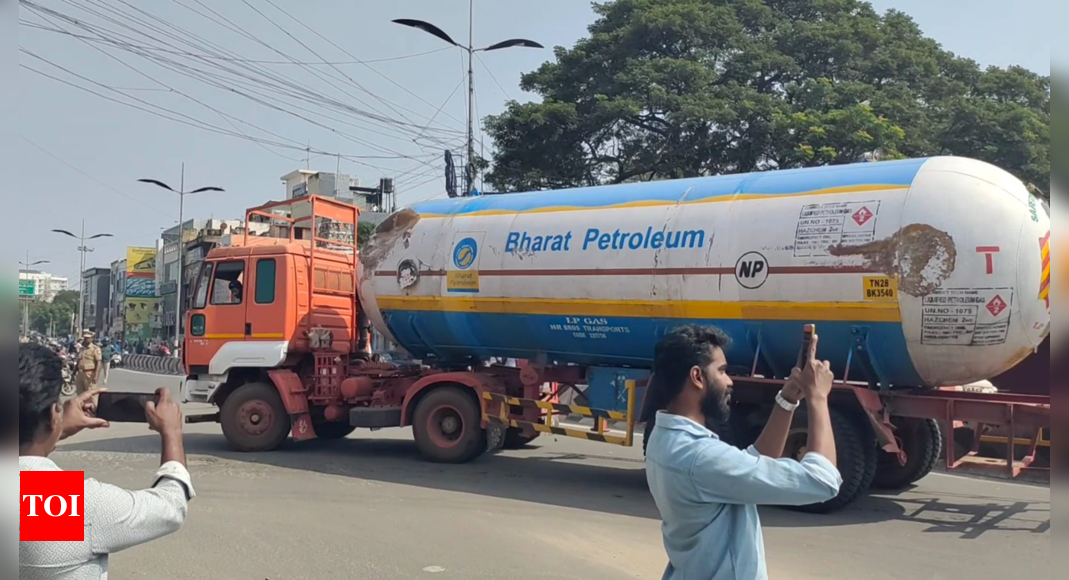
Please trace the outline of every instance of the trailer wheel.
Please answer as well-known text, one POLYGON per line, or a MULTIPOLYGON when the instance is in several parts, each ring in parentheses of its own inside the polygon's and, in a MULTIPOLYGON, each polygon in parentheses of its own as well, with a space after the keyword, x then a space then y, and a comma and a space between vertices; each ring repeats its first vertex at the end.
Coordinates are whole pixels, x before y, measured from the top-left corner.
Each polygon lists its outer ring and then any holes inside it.
MULTIPOLYGON (((822 514, 832 513, 846 507, 855 501, 869 489, 875 476, 877 464, 877 450, 873 442, 874 438, 868 426, 861 424, 842 411, 833 407, 831 411, 831 418, 838 456, 838 467, 843 479, 843 484, 837 497, 824 503, 792 508, 805 513, 822 514)), ((808 452, 808 416, 803 407, 795 416, 794 423, 787 442, 786 455, 800 461, 808 452)))
POLYGON ((506 432, 503 448, 507 450, 516 450, 524 448, 535 440, 541 435, 537 432, 532 435, 524 435, 521 429, 510 428, 506 432))
POLYGON ((291 428, 291 419, 275 386, 262 383, 250 383, 240 387, 228 396, 221 409, 220 420, 223 432, 228 442, 233 449, 240 452, 264 452, 276 449, 288 438, 291 428))
POLYGON ((415 411, 413 427, 416 442, 423 456, 432 462, 457 464, 471 461, 485 452, 487 448, 486 432, 481 426, 481 411, 479 405, 465 389, 460 387, 442 387, 431 392, 420 400, 415 411))
POLYGON ((325 440, 339 440, 344 439, 355 432, 356 428, 346 423, 338 422, 323 422, 312 425, 317 438, 325 440))
POLYGON ((879 451, 878 465, 873 485, 877 488, 888 490, 902 490, 921 480, 933 471, 942 456, 943 448, 943 435, 938 421, 933 419, 919 420, 903 420, 895 419, 896 435, 900 446, 907 456, 906 465, 901 465, 896 455, 879 451))

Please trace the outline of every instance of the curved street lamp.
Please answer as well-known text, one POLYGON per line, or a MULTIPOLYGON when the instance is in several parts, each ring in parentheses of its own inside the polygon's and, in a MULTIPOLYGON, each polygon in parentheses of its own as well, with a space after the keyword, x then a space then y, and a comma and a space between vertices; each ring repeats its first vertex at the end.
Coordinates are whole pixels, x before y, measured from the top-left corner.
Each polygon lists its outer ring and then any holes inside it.
POLYGON ((185 247, 184 242, 184 201, 186 196, 210 192, 225 192, 224 188, 212 186, 203 187, 189 191, 185 191, 185 164, 182 164, 180 188, 176 190, 164 182, 153 179, 138 179, 137 182, 153 185, 178 195, 180 201, 178 235, 178 264, 177 281, 178 287, 176 296, 176 315, 174 341, 175 350, 181 347, 181 339, 184 298, 183 294, 184 288, 183 272, 185 247))
POLYGON ((473 162, 475 153, 474 134, 474 73, 473 60, 475 53, 493 51, 515 47, 543 49, 543 45, 532 40, 519 38, 506 40, 483 48, 474 48, 473 31, 474 0, 469 3, 469 42, 467 46, 459 44, 440 28, 428 22, 414 19, 394 19, 393 23, 421 30, 451 45, 465 50, 468 54, 468 76, 469 84, 467 132, 467 156, 465 176, 465 196, 470 195, 473 189, 475 179, 473 162))
POLYGON ((86 267, 86 262, 87 254, 96 250, 87 246, 86 242, 97 239, 115 237, 109 233, 100 233, 87 237, 85 234, 85 220, 82 219, 81 234, 77 235, 67 230, 61 229, 56 229, 50 230, 54 233, 65 235, 79 241, 78 251, 80 252, 79 291, 78 324, 76 331, 79 334, 85 330, 85 313, 84 309, 85 291, 84 275, 86 267))

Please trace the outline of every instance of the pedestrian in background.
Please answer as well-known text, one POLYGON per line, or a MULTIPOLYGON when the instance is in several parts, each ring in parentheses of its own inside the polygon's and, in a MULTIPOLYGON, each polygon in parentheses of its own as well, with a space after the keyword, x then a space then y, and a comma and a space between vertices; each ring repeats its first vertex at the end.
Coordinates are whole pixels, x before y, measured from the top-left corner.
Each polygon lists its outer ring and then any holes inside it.
MULTIPOLYGON (((154 476, 152 488, 144 491, 128 491, 90 479, 86 480, 84 504, 85 536, 83 542, 20 542, 18 558, 20 580, 107 580, 109 555, 156 540, 178 531, 185 521, 189 503, 195 496, 186 462, 182 432, 182 413, 165 388, 157 391, 157 401, 146 406, 145 413, 149 427, 160 434, 162 443, 161 466, 154 476)), ((92 416, 95 406, 92 392, 87 392, 63 404, 60 398, 62 386, 62 361, 47 349, 33 344, 19 347, 18 366, 18 443, 20 471, 62 471, 49 457, 59 441, 70 437, 85 429, 106 428, 108 423, 92 416)))
POLYGON ((102 362, 101 364, 102 370, 100 374, 100 385, 105 386, 108 384, 112 362, 113 358, 118 354, 118 350, 114 343, 105 340, 102 355, 102 362))
POLYGON ((656 424, 647 446, 647 480, 663 521, 662 531, 669 562, 663 580, 768 580, 764 543, 757 505, 803 506, 835 499, 842 486, 828 403, 833 381, 830 364, 816 361, 816 337, 805 369, 796 369, 781 393, 765 430, 754 445, 745 451, 724 442, 705 425, 728 423, 733 380, 727 375, 729 339, 720 329, 688 325, 670 332, 657 346, 647 403, 657 409, 656 424), (794 413, 803 398, 807 400, 809 419, 809 452, 801 462, 782 458, 794 413))

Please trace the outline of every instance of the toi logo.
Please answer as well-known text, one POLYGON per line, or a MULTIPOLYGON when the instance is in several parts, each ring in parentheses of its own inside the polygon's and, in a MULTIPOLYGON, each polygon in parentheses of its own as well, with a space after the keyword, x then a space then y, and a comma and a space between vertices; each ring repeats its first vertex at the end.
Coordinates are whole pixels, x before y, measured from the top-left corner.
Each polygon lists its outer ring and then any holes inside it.
POLYGON ((20 541, 71 541, 80 542, 84 541, 85 502, 85 489, 84 472, 20 472, 20 541))

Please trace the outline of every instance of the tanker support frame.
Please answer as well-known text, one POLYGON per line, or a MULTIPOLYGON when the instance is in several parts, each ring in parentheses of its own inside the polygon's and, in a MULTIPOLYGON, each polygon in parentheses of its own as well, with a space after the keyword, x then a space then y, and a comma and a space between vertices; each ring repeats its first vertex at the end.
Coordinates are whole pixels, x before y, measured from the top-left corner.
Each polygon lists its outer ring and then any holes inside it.
MULTIPOLYGON (((561 396, 572 390, 578 403, 585 400, 590 370, 576 366, 473 367, 450 369, 405 369, 340 353, 317 352, 311 365, 246 372, 242 381, 221 393, 220 413, 186 419, 190 423, 219 421, 230 444, 239 451, 269 451, 291 437, 296 441, 345 438, 359 428, 413 427, 416 443, 424 458, 438 463, 464 463, 492 450, 521 448, 544 434, 633 447, 642 416, 639 392, 646 379, 624 380, 625 411, 562 403, 561 396), (561 426, 560 417, 577 416, 594 419, 595 427, 561 426), (607 429, 608 422, 624 423, 621 432, 607 429)), ((1050 396, 973 393, 962 390, 880 389, 875 385, 842 382, 837 384, 831 403, 844 486, 839 498, 803 510, 823 514, 847 507, 873 487, 901 490, 922 479, 945 457, 947 470, 966 469, 997 470, 1010 477, 1050 470, 1036 465, 1044 431, 1050 428, 1050 396), (1009 438, 1004 461, 994 461, 977 457, 984 425, 1035 434, 1026 445, 1026 458, 1018 458, 1019 439, 1009 438), (980 424, 970 445, 955 445, 955 425, 980 424)), ((716 428, 728 442, 743 447, 753 443, 767 419, 783 381, 753 377, 737 377, 731 424, 716 428)), ((786 455, 800 460, 806 449, 806 418, 803 406, 789 437, 786 455)))

